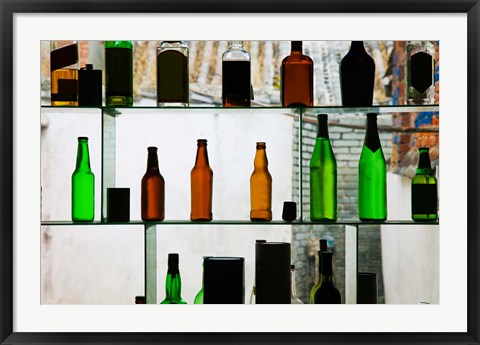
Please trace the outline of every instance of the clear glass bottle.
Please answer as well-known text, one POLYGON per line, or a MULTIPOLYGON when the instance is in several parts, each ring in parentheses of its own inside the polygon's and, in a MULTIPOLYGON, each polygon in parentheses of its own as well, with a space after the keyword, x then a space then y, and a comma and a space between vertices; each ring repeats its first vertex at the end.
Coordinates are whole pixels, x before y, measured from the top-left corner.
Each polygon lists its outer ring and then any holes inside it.
POLYGON ((272 177, 268 170, 268 161, 266 153, 266 142, 257 142, 256 147, 256 153, 254 161, 254 170, 250 179, 250 192, 251 208, 250 217, 251 221, 272 221, 272 216, 271 204, 272 202, 272 177))
POLYGON ((78 41, 50 41, 50 57, 51 79, 51 106, 78 106, 78 78, 79 64, 78 41))
POLYGON ((105 41, 105 86, 106 106, 122 106, 129 107, 133 106, 133 45, 132 41, 105 41))
POLYGON ((166 296, 164 300, 159 304, 187 304, 187 302, 182 299, 181 294, 181 279, 179 269, 179 254, 175 253, 169 253, 168 256, 168 268, 165 287, 166 291, 166 296))
POLYGON ((341 88, 342 106, 347 107, 372 107, 374 91, 375 71, 375 62, 365 49, 363 41, 352 41, 350 49, 346 55, 342 59, 340 65, 340 82, 341 88))
POLYGON ((157 70, 156 74, 157 78, 157 106, 182 106, 187 107, 189 104, 189 47, 182 41, 161 41, 157 48, 157 70))
POLYGON ((429 104, 434 104, 435 96, 434 74, 435 56, 435 49, 434 44, 430 41, 408 41, 405 50, 406 61, 405 65, 406 91, 407 100, 408 104, 422 105, 429 104))
POLYGON ((148 153, 147 166, 146 172, 141 181, 141 218, 145 221, 163 221, 165 217, 165 182, 163 177, 160 173, 159 168, 157 151, 157 147, 148 147, 147 149, 148 153))
POLYGON ((213 182, 213 172, 209 165, 207 149, 207 139, 197 139, 197 151, 195 165, 191 172, 191 215, 190 217, 191 221, 212 221, 212 204, 213 182))
POLYGON ((88 222, 94 220, 95 202, 95 178, 90 166, 88 143, 88 137, 78 137, 78 143, 76 167, 71 177, 72 195, 71 205, 72 215, 72 221, 77 222, 84 221, 88 222))
POLYGON ((320 286, 322 281, 322 268, 321 257, 322 259, 321 253, 328 251, 327 239, 320 239, 320 249, 318 252, 319 261, 318 266, 318 277, 316 282, 312 288, 310 294, 310 304, 314 304, 314 297, 316 292, 320 286))
POLYGON ((316 291, 314 297, 314 304, 341 304, 341 295, 339 291, 336 287, 333 280, 333 270, 332 266, 333 258, 333 253, 326 251, 328 252, 322 252, 321 255, 322 275, 320 287, 316 291))
POLYGON ((358 209, 359 215, 359 219, 363 221, 385 221, 387 217, 387 167, 378 133, 377 122, 377 115, 369 113, 367 116, 367 127, 365 139, 360 158, 358 167, 359 175, 358 209))
POLYGON ((328 115, 324 114, 317 115, 318 125, 317 136, 310 162, 310 219, 313 221, 337 221, 337 166, 335 156, 333 152, 329 138, 328 127, 328 115))
POLYGON ((434 221, 438 220, 438 201, 437 180, 435 176, 433 175, 431 167, 428 147, 419 147, 419 160, 415 175, 411 183, 411 197, 412 219, 415 221, 434 221))
POLYGON ((295 265, 291 265, 291 304, 304 304, 297 296, 296 292, 295 273, 295 265))
POLYGON ((243 48, 243 41, 229 41, 229 48, 222 56, 222 103, 224 107, 249 107, 251 104, 251 95, 252 91, 251 86, 251 58, 249 53, 243 48))
POLYGON ((314 64, 312 59, 308 56, 303 54, 302 45, 302 41, 291 41, 291 53, 283 59, 281 69, 281 98, 283 107, 296 106, 300 106, 313 107, 313 80, 314 64))

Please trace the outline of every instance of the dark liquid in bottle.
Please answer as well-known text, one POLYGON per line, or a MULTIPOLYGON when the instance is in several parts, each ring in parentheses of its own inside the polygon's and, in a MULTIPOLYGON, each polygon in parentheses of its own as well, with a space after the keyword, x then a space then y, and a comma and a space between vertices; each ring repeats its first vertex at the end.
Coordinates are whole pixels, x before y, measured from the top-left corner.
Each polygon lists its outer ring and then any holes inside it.
POLYGON ((160 53, 157 57, 157 103, 188 103, 189 101, 188 59, 184 54, 173 50, 160 53))
POLYGON ((118 96, 133 97, 133 81, 132 58, 132 50, 127 48, 107 48, 105 51, 105 79, 106 96, 118 96))
POLYGON ((412 213, 420 215, 431 214, 437 214, 437 184, 412 184, 412 213))
POLYGON ((433 65, 432 56, 423 52, 415 53, 411 58, 410 65, 411 77, 411 84, 415 89, 421 93, 423 93, 432 85, 433 81, 433 71, 432 69, 433 65))
POLYGON ((251 103, 251 88, 250 65, 250 61, 222 61, 222 98, 223 106, 227 107, 238 106, 243 106, 248 107, 251 103))

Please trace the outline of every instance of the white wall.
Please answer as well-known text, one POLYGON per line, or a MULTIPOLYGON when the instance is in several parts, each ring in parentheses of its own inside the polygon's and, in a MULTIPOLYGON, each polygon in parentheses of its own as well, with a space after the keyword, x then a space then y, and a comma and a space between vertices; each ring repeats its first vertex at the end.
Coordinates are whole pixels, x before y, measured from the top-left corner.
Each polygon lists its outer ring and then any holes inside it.
MULTIPOLYGON (((166 220, 188 220, 190 209, 190 171, 194 165, 196 150, 196 138, 207 138, 210 164, 214 172, 213 220, 249 220, 249 179, 253 169, 256 141, 266 141, 269 166, 273 179, 273 218, 280 221, 283 201, 292 199, 292 148, 293 118, 273 110, 263 111, 247 110, 239 112, 203 109, 187 113, 180 110, 165 110, 160 113, 148 109, 143 112, 130 110, 116 118, 116 187, 131 187, 131 220, 140 220, 140 181, 146 169, 147 146, 158 146, 160 172, 166 180, 166 220)), ((143 295, 143 226, 106 226, 42 227, 42 303, 132 304, 136 295, 143 295)), ((163 299, 168 252, 180 253, 180 269, 182 277, 182 296, 191 304, 201 285, 202 255, 226 256, 242 256, 246 258, 245 274, 247 302, 254 277, 254 241, 261 238, 271 241, 291 242, 291 226, 234 225, 230 226, 194 225, 171 226, 159 225, 157 234, 158 246, 158 300, 163 299)), ((98 111, 89 111, 83 114, 73 114, 74 110, 44 110, 48 123, 42 134, 42 186, 43 220, 70 220, 70 177, 75 167, 77 136, 88 136, 90 140, 91 165, 96 177, 96 220, 100 220, 101 152, 101 117, 98 111)))
MULTIPOLYGON (((415 304, 421 302, 427 302, 433 304, 439 304, 439 225, 421 225, 395 226, 381 226, 382 255, 385 297, 385 303, 392 304, 415 304)), ((389 220, 401 219, 406 220, 411 219, 411 179, 402 176, 388 173, 388 189, 389 220)))

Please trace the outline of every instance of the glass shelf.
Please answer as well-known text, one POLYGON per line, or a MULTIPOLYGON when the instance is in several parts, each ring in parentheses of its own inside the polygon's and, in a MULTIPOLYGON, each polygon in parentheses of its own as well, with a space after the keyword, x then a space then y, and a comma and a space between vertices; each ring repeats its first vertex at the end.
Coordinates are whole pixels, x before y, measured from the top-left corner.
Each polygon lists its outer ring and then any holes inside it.
POLYGON ((96 225, 140 225, 144 226, 153 225, 188 225, 192 226, 217 225, 244 225, 259 226, 290 225, 294 226, 301 225, 348 225, 352 226, 365 225, 439 225, 439 221, 433 222, 424 222, 408 220, 389 220, 382 222, 371 222, 355 220, 339 220, 336 222, 324 222, 300 221, 288 222, 280 220, 277 220, 269 222, 253 222, 245 220, 216 220, 209 222, 192 222, 188 220, 167 220, 159 222, 145 222, 138 220, 134 220, 129 222, 110 222, 112 223, 98 221, 90 222, 55 221, 41 221, 42 226, 89 226, 96 225))
POLYGON ((279 106, 257 107, 231 107, 209 106, 172 107, 132 106, 134 107, 70 107, 66 106, 62 107, 57 107, 42 105, 41 109, 48 109, 49 111, 56 110, 60 112, 71 111, 75 111, 80 109, 95 110, 102 110, 108 113, 120 114, 125 113, 129 113, 141 111, 177 111, 182 110, 193 111, 198 110, 235 111, 270 111, 274 110, 279 111, 283 111, 291 114, 304 109, 303 113, 307 115, 313 115, 318 113, 335 114, 375 113, 380 114, 403 113, 426 112, 439 112, 439 105, 377 105, 370 107, 353 107, 331 106, 318 106, 306 108, 298 107, 283 107, 279 106))

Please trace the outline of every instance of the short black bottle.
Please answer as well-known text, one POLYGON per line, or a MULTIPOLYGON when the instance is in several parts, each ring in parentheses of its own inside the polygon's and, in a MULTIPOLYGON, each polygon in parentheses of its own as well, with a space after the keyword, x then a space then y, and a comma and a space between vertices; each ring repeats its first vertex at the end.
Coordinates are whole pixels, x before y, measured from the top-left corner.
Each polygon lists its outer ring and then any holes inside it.
POLYGON ((412 217, 413 221, 434 221, 438 220, 438 203, 437 180, 433 175, 431 167, 428 147, 419 147, 419 160, 415 175, 411 184, 411 195, 412 217))

